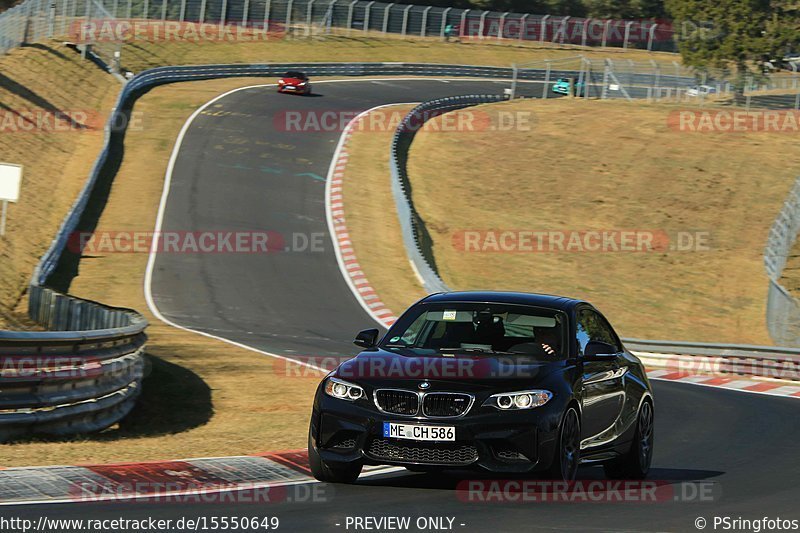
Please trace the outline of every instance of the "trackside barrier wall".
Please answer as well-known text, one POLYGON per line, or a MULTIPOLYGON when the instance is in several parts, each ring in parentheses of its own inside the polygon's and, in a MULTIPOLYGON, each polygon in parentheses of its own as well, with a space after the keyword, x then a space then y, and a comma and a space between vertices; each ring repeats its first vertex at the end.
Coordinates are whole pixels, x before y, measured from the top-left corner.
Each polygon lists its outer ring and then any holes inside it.
MULTIPOLYGON (((799 341, 800 304, 779 285, 775 277, 770 283, 770 298, 774 298, 773 289, 780 291, 780 305, 768 303, 768 320, 770 331, 776 341, 785 346, 765 346, 646 340, 630 338, 622 339, 626 347, 639 355, 648 366, 666 367, 685 373, 701 372, 744 375, 795 380, 800 380, 800 349, 784 347, 791 346, 789 340, 799 341), (792 331, 794 336, 776 337, 778 331, 792 331)), ((407 171, 408 152, 416 132, 429 120, 446 112, 482 104, 503 101, 503 96, 468 95, 425 102, 411 110, 396 128, 390 151, 390 170, 393 195, 398 213, 404 245, 410 261, 418 273, 428 293, 445 292, 451 290, 437 272, 424 224, 413 206, 410 183, 407 171)), ((765 259, 770 276, 779 276, 788 253, 800 229, 800 177, 771 232, 765 259)))
POLYGON ((491 95, 465 95, 428 101, 417 106, 408 113, 398 126, 392 140, 390 156, 390 170, 393 196, 397 207, 403 240, 411 263, 420 275, 425 288, 429 293, 444 292, 449 290, 438 275, 430 248, 431 243, 424 225, 411 200, 411 187, 407 171, 408 152, 416 133, 422 125, 430 119, 448 112, 476 105, 506 100, 505 96, 491 95))

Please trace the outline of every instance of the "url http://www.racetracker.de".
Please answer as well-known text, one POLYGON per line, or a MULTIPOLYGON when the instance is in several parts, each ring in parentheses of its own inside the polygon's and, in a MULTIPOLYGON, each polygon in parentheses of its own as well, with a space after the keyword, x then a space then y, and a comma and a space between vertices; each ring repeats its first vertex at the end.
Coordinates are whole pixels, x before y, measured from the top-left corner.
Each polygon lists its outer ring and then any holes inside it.
POLYGON ((270 531, 278 530, 280 526, 280 518, 273 516, 203 516, 162 519, 147 517, 138 519, 118 518, 94 519, 58 519, 40 515, 36 520, 17 517, 0 517, 0 531, 8 533, 57 533, 63 531, 83 531, 93 533, 105 533, 123 531, 140 532, 144 533, 164 531, 172 532, 228 530, 245 532, 270 531))

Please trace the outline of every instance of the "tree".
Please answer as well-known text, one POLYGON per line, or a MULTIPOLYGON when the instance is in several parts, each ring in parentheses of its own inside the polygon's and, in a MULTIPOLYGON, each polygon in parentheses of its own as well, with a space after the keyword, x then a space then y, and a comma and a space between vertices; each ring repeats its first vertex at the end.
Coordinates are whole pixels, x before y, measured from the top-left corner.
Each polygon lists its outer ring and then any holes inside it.
POLYGON ((679 50, 685 63, 703 70, 716 68, 734 72, 737 94, 742 95, 747 74, 753 71, 753 67, 766 57, 774 58, 783 49, 796 45, 800 40, 800 29, 797 4, 783 0, 666 0, 667 12, 673 17, 678 39, 679 50))

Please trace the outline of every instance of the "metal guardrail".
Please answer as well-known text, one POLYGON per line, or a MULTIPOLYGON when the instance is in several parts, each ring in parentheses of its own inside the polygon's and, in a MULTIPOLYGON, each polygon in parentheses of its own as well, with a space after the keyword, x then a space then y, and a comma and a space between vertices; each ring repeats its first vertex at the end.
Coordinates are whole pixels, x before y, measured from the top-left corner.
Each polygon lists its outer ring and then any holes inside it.
POLYGON ((390 150, 390 161, 391 187, 398 213, 403 241, 410 261, 419 274, 425 288, 429 293, 444 292, 450 290, 437 273, 434 261, 429 249, 430 241, 422 221, 411 201, 411 185, 408 177, 407 166, 408 151, 417 131, 427 121, 444 113, 476 105, 506 100, 506 96, 490 95, 465 95, 428 101, 417 106, 408 113, 398 126, 393 137, 390 150))
MULTIPOLYGON (((481 104, 502 101, 504 97, 479 95, 468 95, 425 102, 411 110, 396 128, 390 151, 390 169, 393 195, 398 213, 403 240, 409 259, 418 273, 427 292, 445 292, 451 290, 438 274, 423 223, 411 200, 411 186, 407 171, 408 152, 416 132, 429 120, 445 112, 481 104)), ((765 346, 634 339, 623 338, 626 347, 639 353, 681 356, 694 356, 695 369, 704 370, 697 357, 711 357, 724 358, 728 363, 714 367, 717 372, 789 379, 800 379, 800 349, 780 346, 765 346), (761 362, 747 365, 736 364, 737 360, 741 362, 761 362), (782 370, 776 376, 776 368, 782 370)), ((769 298, 773 298, 773 287, 780 291, 780 307, 772 302, 768 303, 767 321, 773 338, 782 344, 792 345, 791 341, 800 341, 800 305, 777 281, 786 259, 800 229, 800 177, 771 232, 765 260, 771 279, 769 298)), ((673 357, 672 362, 681 360, 673 357)))

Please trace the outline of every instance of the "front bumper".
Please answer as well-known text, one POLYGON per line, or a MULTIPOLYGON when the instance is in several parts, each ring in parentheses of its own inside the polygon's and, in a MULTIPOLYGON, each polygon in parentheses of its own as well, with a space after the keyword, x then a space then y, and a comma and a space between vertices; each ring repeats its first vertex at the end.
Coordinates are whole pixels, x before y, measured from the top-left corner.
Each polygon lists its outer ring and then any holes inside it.
POLYGON ((494 472, 521 473, 547 469, 554 455, 561 410, 556 401, 532 410, 502 411, 476 403, 465 416, 458 418, 403 417, 379 412, 367 402, 350 402, 333 398, 318 392, 311 421, 311 444, 323 460, 329 463, 344 463, 357 462, 374 465, 396 465, 423 468, 475 468, 494 472), (396 422, 455 427, 456 442, 434 442, 387 438, 383 436, 383 422, 396 422))
POLYGON ((310 86, 290 86, 282 85, 278 87, 278 92, 285 93, 306 94, 310 90, 310 86))

